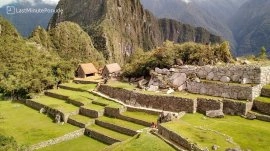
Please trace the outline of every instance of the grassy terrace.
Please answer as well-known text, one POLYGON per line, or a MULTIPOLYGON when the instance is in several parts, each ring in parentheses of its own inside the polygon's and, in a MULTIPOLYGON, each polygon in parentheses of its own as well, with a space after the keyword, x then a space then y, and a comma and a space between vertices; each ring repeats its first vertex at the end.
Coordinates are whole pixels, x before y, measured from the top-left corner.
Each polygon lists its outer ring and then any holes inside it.
POLYGON ((48 147, 38 150, 41 151, 63 151, 61 150, 68 151, 99 151, 109 145, 107 145, 93 139, 86 136, 81 136, 81 137, 68 141, 64 142, 48 147))
POLYGON ((75 100, 84 104, 88 104, 92 102, 90 101, 93 101, 108 105, 112 107, 116 107, 117 108, 121 107, 121 105, 115 102, 111 101, 108 100, 101 97, 96 96, 88 92, 80 92, 74 91, 63 89, 53 89, 55 90, 51 90, 49 91, 56 94, 65 95, 63 96, 68 96, 70 99, 75 100))
POLYGON ((254 100, 261 102, 270 103, 270 98, 266 97, 259 97, 254 100))
POLYGON ((69 116, 69 118, 82 123, 86 124, 93 121, 95 120, 88 117, 80 115, 71 115, 73 116, 69 116))
MULTIPOLYGON (((214 99, 218 100, 219 99, 224 99, 221 97, 209 96, 205 95, 195 94, 187 92, 175 92, 171 94, 166 94, 166 91, 162 92, 163 91, 158 92, 144 91, 137 88, 136 91, 137 92, 139 92, 143 94, 155 95, 166 96, 172 96, 185 98, 190 99, 204 98, 209 99, 214 99)), ((133 90, 137 87, 136 86, 131 84, 118 81, 111 81, 107 84, 113 87, 120 88, 128 90, 133 90)), ((239 100, 229 99, 227 100, 238 101, 243 101, 247 102, 244 100, 239 100)))
POLYGON ((206 118, 202 115, 198 114, 188 114, 178 121, 170 122, 163 125, 169 129, 177 133, 193 142, 196 142, 199 146, 206 147, 209 149, 215 144, 221 147, 220 150, 224 150, 229 147, 240 145, 242 149, 247 150, 247 149, 259 151, 270 150, 269 141, 270 143, 270 128, 269 130, 270 123, 255 120, 253 121, 247 120, 237 116, 227 116, 222 119, 214 119, 206 118), (231 137, 234 144, 225 140, 231 137))
POLYGON ((133 137, 133 138, 123 142, 115 144, 106 148, 105 151, 143 151, 141 150, 150 151, 175 151, 174 149, 160 139, 153 135, 149 133, 144 132, 137 136, 133 137))
POLYGON ((266 85, 262 88, 266 89, 270 89, 270 83, 269 85, 266 85))
POLYGON ((105 117, 101 117, 99 118, 98 119, 98 120, 108 123, 123 127, 133 130, 136 130, 134 131, 139 130, 144 128, 146 127, 133 123, 118 119, 114 118, 105 117))
POLYGON ((144 121, 152 123, 150 122, 156 122, 158 118, 158 115, 153 115, 142 112, 131 112, 127 111, 123 113, 122 114, 122 115, 130 117, 137 119, 143 120, 144 121))
POLYGON ((61 111, 65 113, 73 112, 79 109, 79 108, 71 104, 69 104, 62 100, 56 99, 51 97, 45 96, 41 95, 43 96, 41 96, 33 100, 42 104, 50 107, 61 111))
POLYGON ((84 107, 84 108, 93 110, 98 111, 104 110, 105 107, 93 104, 88 104, 82 107, 84 107))
POLYGON ((96 84, 83 84, 69 83, 64 83, 66 84, 61 84, 61 85, 69 87, 76 88, 87 91, 90 90, 94 90, 96 86, 96 84))
POLYGON ((121 141, 127 140, 127 139, 131 138, 130 136, 123 134, 107 129, 94 124, 95 125, 92 125, 88 127, 87 128, 96 132, 98 132, 107 136, 109 136, 113 138, 117 139, 121 141))
POLYGON ((64 134, 72 132, 79 129, 69 124, 60 125, 53 123, 52 119, 22 104, 16 103, 9 101, 4 101, 0 100, 0 133, 7 136, 13 136, 19 144, 23 144, 30 145, 38 143, 47 140, 58 137, 63 136, 64 134))

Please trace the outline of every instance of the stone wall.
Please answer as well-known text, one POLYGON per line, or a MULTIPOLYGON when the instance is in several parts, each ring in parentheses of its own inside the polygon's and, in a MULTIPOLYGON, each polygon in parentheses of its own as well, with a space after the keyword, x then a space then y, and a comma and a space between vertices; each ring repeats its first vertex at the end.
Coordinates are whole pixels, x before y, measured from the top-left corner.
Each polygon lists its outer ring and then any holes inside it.
POLYGON ((83 135, 84 135, 84 133, 85 129, 79 129, 79 130, 66 134, 63 136, 56 138, 45 141, 34 145, 30 146, 30 150, 33 151, 31 150, 35 150, 43 148, 56 144, 66 141, 74 139, 79 137, 83 135))
POLYGON ((109 123, 104 122, 97 119, 96 121, 95 119, 95 124, 100 126, 103 127, 110 129, 117 132, 131 136, 133 136, 137 134, 137 132, 133 130, 119 126, 109 123))
POLYGON ((204 79, 216 81, 220 81, 222 77, 226 76, 230 78, 231 82, 236 82, 240 83, 244 78, 246 79, 246 83, 253 84, 263 84, 270 83, 270 75, 269 77, 270 71, 270 67, 262 67, 255 65, 235 65, 217 66, 213 66, 208 65, 204 66, 182 66, 176 69, 176 72, 182 73, 191 74, 195 73, 200 79, 204 79))
POLYGON ((124 89, 116 88, 105 85, 101 85, 99 88, 99 91, 113 98, 119 99, 121 101, 128 105, 139 107, 144 107, 157 109, 175 112, 180 112, 184 111, 190 113, 195 113, 196 111, 196 107, 197 103, 196 100, 171 96, 165 96, 151 95, 143 94, 138 92, 126 90, 124 89))
POLYGON ((220 97, 232 99, 241 100, 247 100, 251 101, 255 99, 256 97, 260 96, 261 85, 252 86, 250 85, 230 84, 218 82, 206 81, 197 82, 195 81, 189 81, 187 84, 187 91, 191 92, 192 93, 207 95, 220 97))
POLYGON ((94 124, 94 120, 87 123, 83 123, 70 118, 69 118, 67 122, 68 123, 75 126, 82 128, 86 128, 88 126, 92 124, 94 124))
POLYGON ((54 117, 58 114, 60 114, 61 118, 61 121, 64 121, 66 124, 68 120, 68 117, 72 115, 76 115, 79 114, 79 110, 77 111, 72 112, 68 113, 65 113, 59 110, 51 108, 48 106, 46 106, 36 101, 32 100, 26 100, 26 105, 34 109, 39 110, 42 108, 44 108, 46 112, 46 114, 47 114, 52 117, 54 117))
POLYGON ((247 102, 239 101, 235 101, 227 99, 224 99, 223 102, 223 113, 229 115, 246 115, 248 111, 250 111, 252 107, 253 103, 254 102, 247 102))
POLYGON ((270 97, 270 89, 262 88, 261 95, 262 96, 266 97, 270 97))
POLYGON ((152 123, 145 121, 133 118, 125 116, 120 114, 120 116, 119 114, 117 118, 120 119, 134 123, 148 127, 149 127, 153 124, 152 123))
POLYGON ((98 111, 97 111, 90 109, 86 108, 82 106, 81 108, 80 106, 80 111, 78 112, 82 115, 87 116, 93 118, 97 118, 104 115, 104 110, 98 111))
POLYGON ((86 128, 85 131, 85 135, 91 137, 100 141, 109 145, 111 145, 115 143, 119 142, 121 141, 114 138, 109 137, 100 133, 86 128))
POLYGON ((165 138, 183 147, 188 150, 199 151, 204 151, 204 149, 200 149, 197 145, 191 142, 179 135, 174 132, 167 129, 161 125, 158 125, 158 133, 164 137, 165 138))
POLYGON ((255 100, 254 102, 254 106, 253 106, 255 110, 256 110, 264 114, 270 115, 270 103, 263 102, 255 100))
POLYGON ((207 99, 203 98, 198 98, 197 101, 197 112, 204 114, 207 112, 205 111, 216 110, 223 110, 223 105, 222 100, 207 99))
POLYGON ((126 111, 126 108, 125 107, 119 108, 115 108, 107 106, 106 108, 105 106, 105 110, 104 115, 111 117, 117 117, 122 113, 126 111))

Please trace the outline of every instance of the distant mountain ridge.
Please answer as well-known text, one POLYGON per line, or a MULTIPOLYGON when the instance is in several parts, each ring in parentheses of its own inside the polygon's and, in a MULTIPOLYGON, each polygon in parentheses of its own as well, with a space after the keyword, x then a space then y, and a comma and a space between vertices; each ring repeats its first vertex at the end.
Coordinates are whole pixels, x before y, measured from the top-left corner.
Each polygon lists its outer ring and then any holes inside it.
POLYGON ((203 28, 195 28, 189 25, 180 23, 173 20, 159 20, 148 11, 144 9, 139 0, 102 0, 98 1, 80 0, 60 0, 56 8, 63 10, 64 14, 55 14, 52 18, 49 24, 49 28, 54 28, 59 23, 66 21, 71 21, 80 25, 90 36, 96 49, 102 52, 105 57, 110 63, 115 61, 123 65, 125 61, 135 50, 140 48, 145 50, 149 50, 161 45, 166 40, 170 40, 176 42, 182 42, 191 41, 203 43, 217 43, 222 41, 221 37, 212 34, 203 28))

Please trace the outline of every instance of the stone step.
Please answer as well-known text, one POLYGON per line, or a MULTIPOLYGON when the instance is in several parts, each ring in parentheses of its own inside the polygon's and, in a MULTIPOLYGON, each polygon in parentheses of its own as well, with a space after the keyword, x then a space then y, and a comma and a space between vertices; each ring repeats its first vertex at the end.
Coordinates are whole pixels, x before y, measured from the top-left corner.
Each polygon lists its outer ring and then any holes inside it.
POLYGON ((259 97, 255 99, 253 105, 253 110, 254 110, 267 115, 270 115, 270 98, 268 97, 259 97))
POLYGON ((268 115, 263 114, 255 111, 250 111, 248 112, 252 115, 255 115, 256 119, 263 121, 270 122, 270 116, 268 115))
POLYGON ((157 123, 158 115, 154 115, 143 112, 133 112, 127 111, 122 113, 116 118, 134 123, 148 127, 150 127, 152 124, 152 122, 157 123))
POLYGON ((104 115, 105 107, 103 106, 98 105, 94 104, 87 104, 89 105, 81 106, 80 109, 80 114, 91 118, 97 118, 104 115))
POLYGON ((267 85, 263 87, 261 92, 261 96, 268 97, 270 97, 270 85, 267 85))
POLYGON ((121 119, 111 118, 103 116, 97 119, 96 119, 95 123, 100 126, 104 127, 111 130, 131 136, 133 136, 137 134, 137 131, 142 129, 146 127, 135 123, 134 123, 122 120, 121 119))
POLYGON ((72 125, 82 128, 88 127, 90 125, 95 123, 95 120, 91 118, 81 115, 72 115, 71 117, 70 115, 67 122, 72 125))
POLYGON ((102 142, 110 145, 115 143, 118 142, 124 141, 132 137, 127 135, 126 135, 103 127, 94 124, 90 126, 88 126, 85 130, 85 135, 89 136, 93 138, 102 142))

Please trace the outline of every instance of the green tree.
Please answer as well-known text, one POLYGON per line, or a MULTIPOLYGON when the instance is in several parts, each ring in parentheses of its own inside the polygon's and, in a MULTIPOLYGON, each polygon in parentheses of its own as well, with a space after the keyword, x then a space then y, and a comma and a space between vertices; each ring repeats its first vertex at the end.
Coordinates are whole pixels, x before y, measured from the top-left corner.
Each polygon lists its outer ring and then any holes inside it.
POLYGON ((267 52, 265 47, 263 47, 265 46, 261 47, 261 50, 259 55, 258 58, 263 60, 267 59, 267 52))

